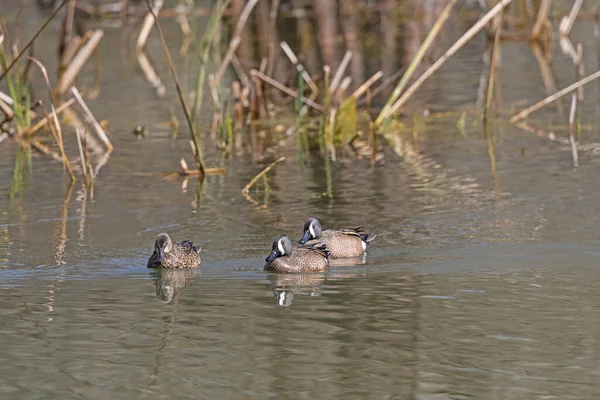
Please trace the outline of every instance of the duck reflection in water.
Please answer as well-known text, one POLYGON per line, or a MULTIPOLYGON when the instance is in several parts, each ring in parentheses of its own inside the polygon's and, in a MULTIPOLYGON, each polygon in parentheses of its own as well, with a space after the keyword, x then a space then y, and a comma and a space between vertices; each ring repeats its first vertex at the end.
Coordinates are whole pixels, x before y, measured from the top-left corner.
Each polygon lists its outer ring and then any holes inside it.
POLYGON ((320 296, 320 291, 321 287, 326 281, 326 273, 301 273, 299 274, 270 274, 269 279, 272 285, 271 288, 276 297, 277 305, 284 307, 288 307, 292 305, 295 295, 320 296))
POLYGON ((168 304, 178 297, 180 290, 186 287, 200 275, 200 269, 154 269, 151 273, 155 281, 157 299, 163 303, 168 304))

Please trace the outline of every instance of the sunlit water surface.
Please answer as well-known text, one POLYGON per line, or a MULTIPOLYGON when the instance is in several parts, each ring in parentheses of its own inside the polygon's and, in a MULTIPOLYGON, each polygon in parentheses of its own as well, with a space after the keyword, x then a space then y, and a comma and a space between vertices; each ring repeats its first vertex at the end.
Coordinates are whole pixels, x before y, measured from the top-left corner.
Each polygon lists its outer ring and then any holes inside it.
MULTIPOLYGON (((580 152, 580 167, 574 171, 568 146, 500 122, 492 127, 495 170, 490 167, 490 146, 476 112, 469 112, 462 130, 456 124, 462 111, 475 104, 480 75, 489 68, 482 56, 486 43, 483 37, 458 54, 421 98, 423 106, 457 113, 444 117, 405 122, 416 127, 394 135, 384 145, 384 164, 372 169, 367 159, 349 159, 332 165, 333 199, 326 198, 327 184, 322 159, 312 156, 303 177, 296 158, 295 138, 288 138, 273 150, 273 158, 285 155, 287 160, 272 170, 268 208, 254 207, 239 191, 271 159, 254 164, 247 152, 222 162, 228 174, 209 177, 199 190, 193 178, 183 190, 180 180, 165 180, 160 174, 177 169, 180 155, 190 156, 185 128, 173 143, 169 129, 156 124, 169 119, 171 109, 179 109, 171 86, 167 99, 159 102, 140 76, 133 60, 121 59, 105 68, 134 76, 123 84, 104 71, 106 79, 100 98, 89 103, 100 119, 108 118, 115 150, 95 183, 93 200, 79 182, 70 190, 57 162, 34 156, 32 172, 21 192, 10 189, 15 146, 7 141, 0 146, 3 205, 0 220, 0 398, 39 399, 225 398, 454 399, 599 399, 600 390, 600 307, 599 160, 593 144, 600 141, 597 86, 588 87, 582 113, 586 125, 581 143, 593 146, 580 152), (305 217, 317 216, 326 227, 362 226, 378 235, 364 258, 336 266, 323 275, 268 275, 261 270, 275 234, 285 233, 298 240, 305 217), (154 273, 145 268, 157 232, 168 231, 175 240, 191 239, 203 246, 201 270, 154 273), (148 139, 137 141, 130 131, 138 122, 149 126, 148 139)), ((506 42, 501 72, 505 105, 534 102, 545 95, 537 63, 526 43, 506 42), (510 57, 520 57, 520 64, 509 63, 510 57)), ((573 81, 573 65, 558 50, 554 64, 559 88, 573 81)), ((590 24, 576 24, 572 39, 584 42, 584 54, 596 54, 590 24)), ((539 117, 560 136, 566 132, 556 107, 539 112, 539 117)), ((108 30, 104 42, 119 45, 119 30, 108 30)), ((207 149, 207 165, 219 164, 215 149, 207 149)), ((597 70, 596 59, 590 55, 587 71, 597 70)), ((160 55, 158 42, 150 46, 160 55)))

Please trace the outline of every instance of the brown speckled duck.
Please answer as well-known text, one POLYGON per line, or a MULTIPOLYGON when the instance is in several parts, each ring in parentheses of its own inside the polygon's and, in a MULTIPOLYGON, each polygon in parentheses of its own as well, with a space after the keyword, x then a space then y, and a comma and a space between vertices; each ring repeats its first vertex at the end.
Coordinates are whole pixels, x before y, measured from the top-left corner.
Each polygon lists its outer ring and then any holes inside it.
POLYGON ((329 264, 328 261, 329 253, 325 245, 321 243, 299 246, 294 249, 291 240, 288 236, 280 235, 274 238, 271 254, 266 258, 266 263, 264 269, 267 271, 288 273, 305 272, 321 272, 326 270, 329 264))
POLYGON ((162 233, 157 236, 154 251, 147 264, 148 268, 198 268, 201 260, 199 254, 201 249, 200 246, 196 246, 190 241, 184 240, 173 244, 168 234, 162 233))
POLYGON ((353 257, 360 256, 366 249, 367 245, 375 238, 375 234, 368 234, 363 231, 362 227, 351 229, 350 228, 334 230, 327 230, 323 231, 321 225, 317 219, 311 217, 306 220, 304 224, 304 232, 302 237, 299 241, 300 244, 313 243, 320 242, 325 244, 332 258, 353 257))

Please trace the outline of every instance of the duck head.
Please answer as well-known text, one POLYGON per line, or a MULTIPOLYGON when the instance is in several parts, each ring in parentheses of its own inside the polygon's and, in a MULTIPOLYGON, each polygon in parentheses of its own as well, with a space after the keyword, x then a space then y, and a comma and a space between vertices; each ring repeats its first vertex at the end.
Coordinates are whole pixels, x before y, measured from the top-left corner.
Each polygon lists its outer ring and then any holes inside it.
POLYGON ((265 260, 268 264, 274 260, 278 257, 283 256, 288 256, 292 254, 293 248, 291 239, 285 235, 277 235, 274 240, 272 247, 272 251, 269 255, 265 260))
POLYGON ((317 219, 311 217, 306 220, 304 224, 304 230, 302 238, 299 241, 300 244, 304 244, 310 240, 315 239, 319 239, 322 234, 322 229, 321 225, 317 219))
POLYGON ((165 254, 170 252, 172 249, 172 242, 168 234, 162 233, 157 236, 155 244, 155 251, 158 255, 158 262, 160 263, 164 262, 165 254))

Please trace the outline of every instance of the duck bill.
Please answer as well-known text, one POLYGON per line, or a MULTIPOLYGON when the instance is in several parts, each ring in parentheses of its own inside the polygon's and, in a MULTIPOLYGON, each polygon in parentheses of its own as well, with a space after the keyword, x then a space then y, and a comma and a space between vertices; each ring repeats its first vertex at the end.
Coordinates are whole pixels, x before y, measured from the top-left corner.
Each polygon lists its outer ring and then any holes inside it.
POLYGON ((269 263, 276 259, 279 255, 279 251, 276 249, 275 248, 265 260, 268 264, 269 263))
POLYGON ((309 231, 307 229, 304 233, 304 234, 300 240, 299 241, 300 244, 304 244, 311 239, 311 235, 309 231))
POLYGON ((158 261, 159 263, 163 263, 165 259, 165 255, 164 251, 160 248, 156 248, 156 250, 158 253, 158 261))

